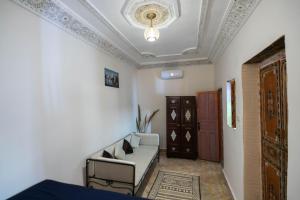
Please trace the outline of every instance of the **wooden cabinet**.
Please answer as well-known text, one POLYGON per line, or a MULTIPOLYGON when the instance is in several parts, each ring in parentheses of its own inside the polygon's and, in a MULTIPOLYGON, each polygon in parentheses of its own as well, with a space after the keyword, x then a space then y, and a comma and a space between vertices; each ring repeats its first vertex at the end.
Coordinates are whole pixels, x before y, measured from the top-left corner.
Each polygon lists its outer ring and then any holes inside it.
POLYGON ((216 90, 211 92, 199 92, 197 95, 197 105, 198 127, 198 154, 200 159, 219 162, 220 160, 220 139, 221 141, 219 130, 219 116, 218 93, 216 90))
POLYGON ((266 200, 282 200, 287 199, 286 195, 287 187, 286 179, 287 175, 287 155, 288 151, 287 144, 287 108, 286 85, 286 62, 285 58, 283 58, 261 69, 260 74, 260 78, 261 86, 260 84, 261 96, 261 114, 262 146, 262 165, 263 199, 266 200))
POLYGON ((167 118, 166 116, 167 124, 167 157, 176 157, 196 159, 197 157, 197 150, 196 145, 197 147, 196 122, 197 117, 196 114, 196 100, 194 96, 170 96, 166 97, 166 102, 167 118))

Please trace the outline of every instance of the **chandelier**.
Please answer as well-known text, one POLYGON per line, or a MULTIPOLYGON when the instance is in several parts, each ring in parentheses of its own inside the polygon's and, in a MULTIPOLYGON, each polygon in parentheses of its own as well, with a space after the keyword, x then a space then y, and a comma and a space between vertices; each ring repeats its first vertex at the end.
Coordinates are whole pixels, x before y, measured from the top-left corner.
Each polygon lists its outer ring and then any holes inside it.
POLYGON ((155 13, 148 13, 146 17, 150 20, 150 27, 148 27, 145 29, 144 36, 147 41, 152 42, 156 41, 158 40, 160 35, 159 30, 153 27, 153 19, 157 18, 155 13))

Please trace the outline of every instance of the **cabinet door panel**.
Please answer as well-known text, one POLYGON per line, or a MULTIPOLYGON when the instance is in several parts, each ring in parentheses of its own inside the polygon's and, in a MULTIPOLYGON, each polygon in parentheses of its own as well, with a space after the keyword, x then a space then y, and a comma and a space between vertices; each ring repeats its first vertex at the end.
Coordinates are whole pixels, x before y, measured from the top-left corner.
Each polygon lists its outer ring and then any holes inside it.
POLYGON ((195 98, 189 97, 182 97, 181 103, 182 109, 182 124, 188 124, 192 126, 195 122, 196 119, 195 118, 196 113, 195 110, 195 98))
POLYGON ((179 127, 177 126, 169 126, 167 132, 167 138, 168 144, 174 145, 178 145, 179 147, 181 138, 181 136, 180 125, 179 127))
POLYGON ((196 140, 195 135, 195 131, 193 127, 191 126, 183 126, 182 129, 181 133, 181 137, 182 145, 188 146, 192 146, 195 140, 196 140))
POLYGON ((169 108, 167 111, 167 116, 168 124, 180 124, 180 108, 178 107, 172 107, 174 108, 169 108))

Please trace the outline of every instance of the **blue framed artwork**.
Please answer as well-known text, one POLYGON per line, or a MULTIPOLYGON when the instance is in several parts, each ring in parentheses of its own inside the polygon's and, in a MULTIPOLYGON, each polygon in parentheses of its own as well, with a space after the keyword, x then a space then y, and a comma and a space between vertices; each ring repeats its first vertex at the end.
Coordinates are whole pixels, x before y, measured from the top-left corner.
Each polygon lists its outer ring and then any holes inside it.
POLYGON ((105 86, 113 87, 118 88, 119 88, 119 73, 114 71, 107 68, 104 69, 105 75, 105 86))

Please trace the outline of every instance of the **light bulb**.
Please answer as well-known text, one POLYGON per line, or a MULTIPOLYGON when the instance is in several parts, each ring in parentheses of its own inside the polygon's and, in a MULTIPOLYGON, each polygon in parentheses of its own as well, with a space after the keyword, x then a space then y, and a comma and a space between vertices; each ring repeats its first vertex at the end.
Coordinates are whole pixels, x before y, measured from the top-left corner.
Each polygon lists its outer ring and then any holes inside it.
POLYGON ((150 28, 146 28, 144 34, 145 39, 150 42, 154 42, 154 41, 158 40, 160 35, 159 30, 152 27, 148 27, 150 28))

